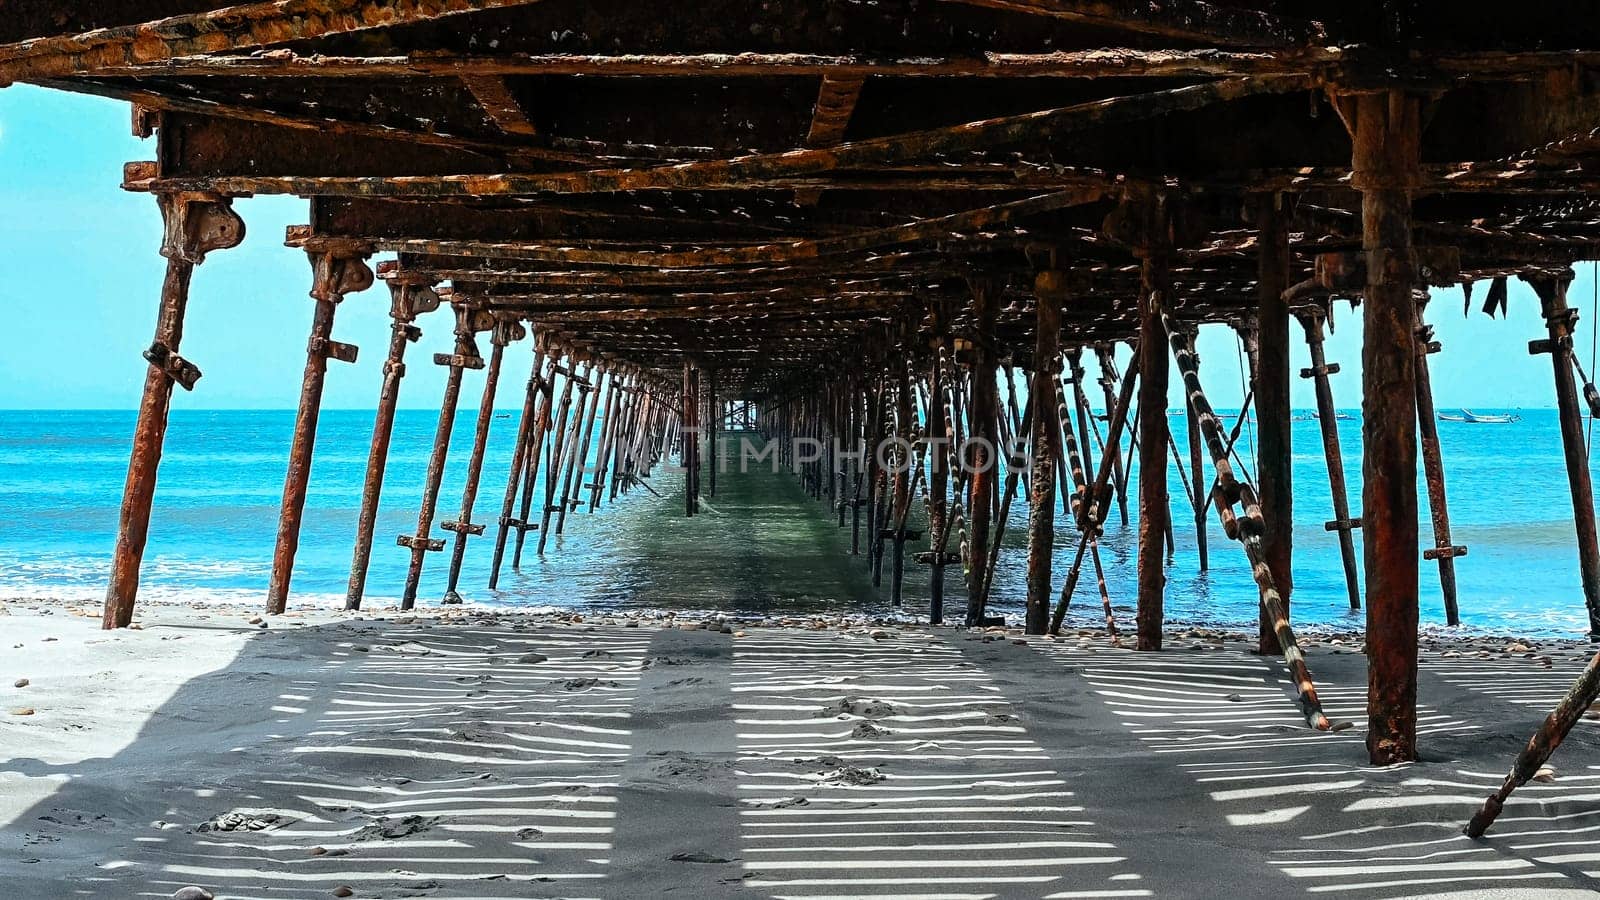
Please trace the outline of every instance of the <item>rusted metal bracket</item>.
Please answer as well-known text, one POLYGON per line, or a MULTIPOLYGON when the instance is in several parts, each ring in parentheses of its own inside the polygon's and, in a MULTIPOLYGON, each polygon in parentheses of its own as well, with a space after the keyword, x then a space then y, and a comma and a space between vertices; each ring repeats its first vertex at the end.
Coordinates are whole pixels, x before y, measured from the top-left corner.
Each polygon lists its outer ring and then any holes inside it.
POLYGON ((1423 550, 1423 556, 1424 560, 1431 560, 1451 559, 1468 555, 1468 549, 1464 544, 1423 550))
POLYGON ((463 523, 455 520, 448 520, 440 524, 440 529, 460 534, 467 534, 477 536, 484 534, 486 526, 482 524, 463 523))
POLYGON ((312 337, 308 342, 307 352, 311 355, 336 360, 347 363, 356 363, 358 355, 359 348, 354 345, 320 337, 312 337))
POLYGON ((196 383, 202 376, 200 369, 192 363, 172 351, 158 340, 141 354, 151 365, 187 391, 192 391, 196 383))
POLYGON ((1336 518, 1325 522, 1324 526, 1325 530, 1330 532, 1357 529, 1361 528, 1361 518, 1357 516, 1346 518, 1336 518))
POLYGON ((446 542, 442 539, 435 539, 410 535, 398 535, 396 540, 397 545, 409 548, 415 551, 438 552, 444 549, 446 542))
POLYGON ((246 229, 243 219, 231 208, 231 198, 211 193, 181 192, 156 194, 156 198, 162 213, 164 228, 161 255, 166 258, 201 264, 208 253, 238 246, 244 240, 246 229))
POLYGON ((441 354, 433 355, 433 362, 437 365, 445 367, 452 367, 475 370, 484 368, 485 362, 480 356, 457 353, 451 354, 441 354))

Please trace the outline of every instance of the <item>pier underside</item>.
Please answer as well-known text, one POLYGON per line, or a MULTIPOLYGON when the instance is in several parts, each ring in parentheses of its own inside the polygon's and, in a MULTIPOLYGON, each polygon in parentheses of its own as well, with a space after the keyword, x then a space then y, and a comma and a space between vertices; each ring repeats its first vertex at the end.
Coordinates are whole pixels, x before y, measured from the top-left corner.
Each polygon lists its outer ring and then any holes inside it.
MULTIPOLYGON (((1163 674, 1099 714, 1212 702, 1212 657, 1169 652, 1164 567, 1176 502, 1182 517, 1216 519, 1234 547, 1201 547, 1200 557, 1237 552, 1249 561, 1260 600, 1260 654, 1215 656, 1229 676, 1274 686, 1221 721, 1251 731, 1297 723, 1271 765, 1410 764, 1459 739, 1419 697, 1418 567, 1437 564, 1454 620, 1454 559, 1467 552, 1451 535, 1427 357, 1438 349, 1427 322, 1460 296, 1467 311, 1514 315, 1542 330, 1505 351, 1549 354, 1585 603, 1600 637, 1600 548, 1582 419, 1600 396, 1573 350, 1573 263, 1599 255, 1600 21, 1563 4, 998 0, 627 4, 605 0, 287 0, 220 8, 202 0, 0 1, 0 79, 127 100, 155 159, 128 163, 123 187, 153 195, 164 223, 165 270, 102 619, 108 630, 135 622, 141 564, 174 387, 204 390, 200 368, 182 354, 191 283, 197 293, 225 293, 199 266, 244 240, 248 197, 286 194, 309 198, 308 219, 285 242, 310 261, 311 324, 265 612, 288 610, 329 362, 383 366, 345 609, 360 610, 373 554, 407 564, 403 609, 457 603, 497 586, 501 574, 551 550, 568 521, 681 470, 682 511, 692 528, 730 487, 718 450, 723 433, 755 434, 825 514, 865 586, 931 624, 1002 625, 989 606, 1002 539, 1027 532, 1025 632, 1056 635, 1075 601, 1105 610, 1104 665, 1074 655, 1073 644, 1004 651, 1072 674, 1082 705, 1118 694, 1118 680, 1163 674), (1311 664, 1294 629, 1289 379, 1315 381, 1334 505, 1314 514, 1339 536, 1350 605, 1365 609, 1365 679, 1357 656, 1311 664), (394 415, 407 375, 445 383, 414 530, 375 533, 394 415), (1363 317, 1361 494, 1345 487, 1323 342, 1337 303, 1363 317), (1198 329, 1234 329, 1245 355, 1262 465, 1247 470, 1207 394, 1198 329), (1099 535, 1109 515, 1139 528, 1135 614, 1119 622, 1100 571, 1099 535), (381 280, 389 292, 392 329, 361 349, 333 338, 337 311, 381 280), (521 407, 507 483, 480 491, 495 403, 521 407), (440 496, 451 443, 473 447, 460 498, 440 496), (1174 460, 1169 387, 1184 393, 1189 457, 1174 460), (407 358, 423 328, 453 335, 452 353, 407 358), (488 586, 460 579, 465 554, 493 555, 488 586), (1056 515, 1072 526, 1073 563, 1054 566, 1056 515), (1508 282, 1533 288, 1538 314, 1508 308, 1508 282), (448 591, 418 596, 424 569, 448 567, 448 591), (1309 342, 1313 365, 1292 373, 1289 341, 1309 342), (482 397, 461 396, 467 371, 484 370, 482 397), (454 434, 457 411, 478 405, 471 434, 454 434), (1164 473, 1185 472, 1186 498, 1170 495, 1164 473), (1419 533, 1420 467, 1432 530, 1419 533)), ((672 639, 727 670, 715 678, 767 698, 825 677, 827 661, 856 678, 908 677, 887 694, 960 689, 971 673, 967 711, 1015 743, 1003 761, 1026 760, 1019 804, 1072 818, 1058 722, 1011 730, 1009 705, 1052 693, 993 683, 982 666, 1003 648, 933 637, 628 635, 617 626, 615 690, 648 695, 643 660, 673 655, 672 639)), ((739 797, 748 850, 704 849, 713 858, 759 859, 731 876, 786 896, 798 869, 759 853, 759 827, 809 821, 776 785, 810 776, 775 762, 812 731, 761 704, 720 725, 740 765, 708 769, 739 797)), ((1479 835, 1600 695, 1600 658, 1581 674, 1474 822, 1479 835)), ((992 774, 974 743, 946 757, 913 738, 904 778, 959 794, 992 774)), ((1285 854, 1343 826, 1285 805, 1239 813, 1240 827, 1290 822, 1304 841, 1276 833, 1285 854)), ((1137 852, 1085 842, 1110 891, 1156 875, 1137 852)), ((426 656, 406 676, 425 705, 439 678, 476 678, 487 657, 457 670, 426 656)), ((1262 876, 1336 887, 1338 866, 1252 861, 1262 876)), ((998 868, 1025 881, 1029 864, 981 854, 959 870, 998 868)), ((1237 761, 1200 751, 1190 763, 1196 785, 1237 761)), ((883 886, 916 861, 872 861, 883 886)), ((1478 770, 1455 787, 1477 798, 1494 782, 1478 770)), ((1346 779, 1357 794, 1405 769, 1346 779)), ((1159 760, 1161 731, 1127 732, 1159 760)), ((1055 865, 1059 842, 1019 843, 1055 865)))

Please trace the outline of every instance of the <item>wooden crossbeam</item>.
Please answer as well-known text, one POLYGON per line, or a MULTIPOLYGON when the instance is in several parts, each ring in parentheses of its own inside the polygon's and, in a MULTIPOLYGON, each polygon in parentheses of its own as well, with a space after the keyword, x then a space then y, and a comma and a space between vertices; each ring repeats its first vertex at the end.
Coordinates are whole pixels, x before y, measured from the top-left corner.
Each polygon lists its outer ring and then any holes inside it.
MULTIPOLYGON (((355 57, 275 53, 270 56, 197 56, 176 58, 145 65, 100 68, 98 75, 123 77, 168 76, 196 77, 213 76, 352 78, 515 76, 704 77, 811 77, 862 78, 870 76, 1016 78, 1051 77, 1237 77, 1273 74, 1307 73, 1344 62, 1345 56, 1338 48, 1312 47, 1285 52, 1113 48, 1039 53, 986 53, 969 57, 875 57, 794 53, 475 55, 442 53, 413 56, 355 57)), ((1520 55, 1514 60, 1497 60, 1502 68, 1515 66, 1515 72, 1551 66, 1538 55, 1520 55)), ((1455 59, 1458 68, 1479 56, 1455 59)))
POLYGON ((1325 39, 1327 30, 1318 23, 1292 19, 1265 12, 1215 4, 1197 0, 1040 0, 944 0, 953 2, 1050 17, 1122 31, 1224 46, 1279 46, 1305 43, 1325 39))
POLYGON ((810 128, 805 140, 805 146, 815 148, 830 147, 842 142, 861 92, 865 78, 860 76, 842 76, 829 74, 822 78, 810 128))
POLYGON ((201 13, 174 16, 147 23, 99 29, 76 35, 39 38, 0 46, 0 84, 94 73, 100 68, 148 64, 190 55, 243 50, 370 29, 409 24, 483 10, 526 5, 540 0, 279 0, 238 5, 201 13))
POLYGON ((501 131, 508 134, 535 136, 538 131, 519 102, 512 94, 504 77, 496 75, 464 75, 459 79, 478 103, 488 119, 501 131))
MULTIPOLYGON (((1039 140, 1051 140, 1089 129, 1138 122, 1252 96, 1304 89, 1306 82, 1298 77, 1229 80, 1088 102, 1060 108, 820 148, 651 167, 529 174, 352 178, 240 178, 222 189, 230 193, 293 193, 305 195, 408 196, 509 196, 541 193, 576 193, 733 188, 778 182, 789 178, 858 169, 870 169, 1039 140)), ((154 173, 147 167, 134 172, 147 179, 154 173)), ((131 189, 141 189, 136 178, 124 182, 131 189)), ((175 183, 163 186, 163 190, 180 187, 175 183)))

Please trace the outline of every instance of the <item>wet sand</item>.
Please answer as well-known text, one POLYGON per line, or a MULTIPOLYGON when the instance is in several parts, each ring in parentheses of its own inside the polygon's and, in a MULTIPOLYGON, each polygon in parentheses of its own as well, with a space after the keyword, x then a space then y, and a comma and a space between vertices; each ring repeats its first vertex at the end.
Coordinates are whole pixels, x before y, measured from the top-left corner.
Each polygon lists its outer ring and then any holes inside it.
POLYGON ((249 611, 152 605, 140 614, 142 629, 105 635, 89 609, 12 601, 0 626, 0 870, 9 897, 166 897, 191 884, 228 898, 373 897, 1279 897, 1331 892, 1363 897, 1592 895, 1600 884, 1600 722, 1586 720, 1554 757, 1554 780, 1520 789, 1487 841, 1469 841, 1458 830, 1583 663, 1583 646, 1434 642, 1422 661, 1422 763, 1380 770, 1364 766, 1364 661, 1349 638, 1306 641, 1329 714, 1355 724, 1339 734, 1312 733, 1296 715, 1283 665, 1209 632, 1173 631, 1167 653, 1133 655, 1096 635, 1024 640, 1015 633, 816 619, 725 621, 635 613, 582 617, 514 614, 471 608, 439 613, 294 614, 253 625, 249 611))

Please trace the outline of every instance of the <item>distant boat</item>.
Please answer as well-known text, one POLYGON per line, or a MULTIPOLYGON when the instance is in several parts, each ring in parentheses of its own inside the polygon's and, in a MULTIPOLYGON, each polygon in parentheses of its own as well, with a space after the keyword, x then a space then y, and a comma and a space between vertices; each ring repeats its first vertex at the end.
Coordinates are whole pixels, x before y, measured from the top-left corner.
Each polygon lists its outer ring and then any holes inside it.
POLYGON ((1510 424, 1521 420, 1520 416, 1512 414, 1478 414, 1461 407, 1459 416, 1444 413, 1440 413, 1439 417, 1442 421, 1457 422, 1472 424, 1510 424))
MULTIPOLYGON (((1347 413, 1341 412, 1336 412, 1334 418, 1343 421, 1354 420, 1355 417, 1347 413)), ((1320 413, 1316 412, 1311 412, 1311 419, 1320 419, 1320 413)))

